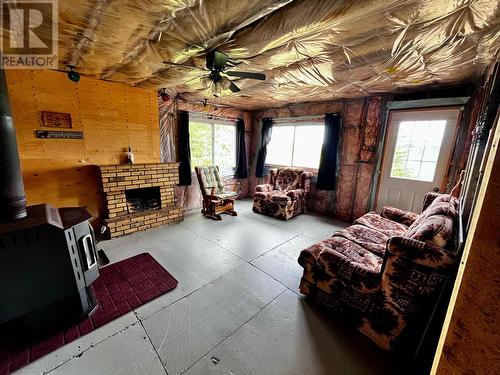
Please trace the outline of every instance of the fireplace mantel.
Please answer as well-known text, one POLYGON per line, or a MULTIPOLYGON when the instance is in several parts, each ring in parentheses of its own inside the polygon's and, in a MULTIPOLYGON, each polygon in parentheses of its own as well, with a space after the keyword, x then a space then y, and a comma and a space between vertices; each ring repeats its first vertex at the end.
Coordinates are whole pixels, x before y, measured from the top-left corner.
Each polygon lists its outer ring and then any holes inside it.
POLYGON ((175 204, 174 189, 178 181, 178 163, 149 163, 147 164, 105 165, 99 166, 103 190, 106 200, 108 216, 105 220, 112 238, 144 230, 166 224, 182 221, 183 217, 183 210, 175 204), (157 209, 138 212, 132 212, 127 202, 126 190, 158 187, 160 191, 161 206, 157 209))
POLYGON ((153 166, 158 166, 160 167, 169 166, 177 168, 179 164, 178 162, 171 162, 169 163, 146 163, 138 164, 140 163, 128 164, 116 164, 102 165, 98 165, 99 168, 106 169, 108 168, 113 169, 113 167, 117 169, 124 170, 126 170, 132 168, 145 168, 153 166))

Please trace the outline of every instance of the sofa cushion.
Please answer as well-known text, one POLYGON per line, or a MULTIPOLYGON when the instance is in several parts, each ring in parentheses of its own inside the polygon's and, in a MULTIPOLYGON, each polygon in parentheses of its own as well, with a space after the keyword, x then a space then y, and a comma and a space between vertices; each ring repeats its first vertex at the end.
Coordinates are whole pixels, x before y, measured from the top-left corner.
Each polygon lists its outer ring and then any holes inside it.
POLYGON ((355 221, 354 224, 364 225, 365 226, 371 228, 384 234, 390 237, 395 236, 402 236, 407 232, 408 227, 404 225, 385 218, 384 218, 375 212, 369 212, 355 221))
POLYGON ((447 194, 442 194, 434 199, 434 200, 415 221, 408 229, 404 236, 406 238, 422 241, 443 248, 455 248, 454 224, 458 216, 458 200, 447 194))
POLYGON ((355 224, 345 229, 338 231, 333 235, 345 238, 353 242, 374 254, 378 256, 383 257, 385 253, 386 249, 386 244, 390 236, 366 226, 360 225, 355 224))
POLYGON ((305 191, 302 189, 296 189, 292 190, 288 190, 286 193, 286 195, 294 200, 305 197, 305 191))
POLYGON ((275 184, 275 189, 281 191, 285 192, 289 190, 298 189, 301 187, 301 175, 303 170, 295 168, 280 168, 277 173, 275 184))
POLYGON ((417 219, 419 215, 415 213, 408 211, 402 210, 394 207, 388 206, 384 206, 380 214, 383 217, 396 222, 400 223, 404 225, 409 226, 417 219))
POLYGON ((276 191, 268 195, 268 199, 269 199, 276 202, 290 202, 291 200, 291 198, 285 194, 281 192, 276 191))
POLYGON ((255 187, 255 192, 269 192, 273 190, 274 188, 274 186, 270 184, 260 184, 255 187))
POLYGON ((291 198, 287 196, 284 192, 273 190, 274 191, 266 192, 257 192, 254 194, 254 198, 264 199, 275 202, 286 202, 291 201, 291 198))

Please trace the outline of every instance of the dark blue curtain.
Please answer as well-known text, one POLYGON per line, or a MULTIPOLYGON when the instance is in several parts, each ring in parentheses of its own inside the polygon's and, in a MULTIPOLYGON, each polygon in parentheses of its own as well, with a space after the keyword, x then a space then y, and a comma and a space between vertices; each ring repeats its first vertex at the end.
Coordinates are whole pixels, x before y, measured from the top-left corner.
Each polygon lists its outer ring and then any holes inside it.
POLYGON ((335 190, 335 181, 337 169, 337 161, 338 141, 340 133, 341 123, 341 118, 340 114, 334 114, 330 113, 325 115, 325 125, 323 146, 322 147, 316 188, 320 190, 335 190))
POLYGON ((271 139, 273 122, 271 118, 264 118, 262 121, 262 125, 260 146, 257 160, 256 169, 256 177, 264 177, 264 170, 265 162, 267 154, 267 146, 271 139))
POLYGON ((246 155, 245 134, 245 127, 243 119, 238 119, 236 126, 237 149, 236 160, 236 170, 235 177, 241 179, 248 178, 247 161, 246 155))
POLYGON ((185 111, 179 111, 178 128, 178 147, 179 169, 179 185, 191 185, 192 181, 191 174, 191 160, 190 151, 189 128, 189 113, 185 111))

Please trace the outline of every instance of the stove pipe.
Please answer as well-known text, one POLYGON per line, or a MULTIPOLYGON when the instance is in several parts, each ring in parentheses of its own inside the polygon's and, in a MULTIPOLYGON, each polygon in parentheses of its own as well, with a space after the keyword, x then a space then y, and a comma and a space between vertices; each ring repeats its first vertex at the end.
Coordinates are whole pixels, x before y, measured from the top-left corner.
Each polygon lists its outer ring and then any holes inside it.
POLYGON ((26 207, 26 201, 19 156, 14 125, 12 117, 5 73, 4 69, 0 69, 0 221, 9 221, 23 218, 27 216, 26 207))

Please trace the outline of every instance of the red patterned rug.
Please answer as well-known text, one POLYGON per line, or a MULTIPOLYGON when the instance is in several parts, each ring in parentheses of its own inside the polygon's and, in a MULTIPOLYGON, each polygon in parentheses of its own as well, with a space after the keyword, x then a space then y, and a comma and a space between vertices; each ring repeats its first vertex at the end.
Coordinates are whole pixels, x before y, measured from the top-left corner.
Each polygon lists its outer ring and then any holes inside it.
POLYGON ((28 343, 23 347, 12 348, 0 346, 0 375, 7 375, 64 345, 125 314, 145 303, 175 288, 179 282, 170 274, 148 253, 143 253, 100 269, 100 276, 92 285, 99 306, 92 316, 72 326, 58 332, 45 340, 34 343, 28 343))

